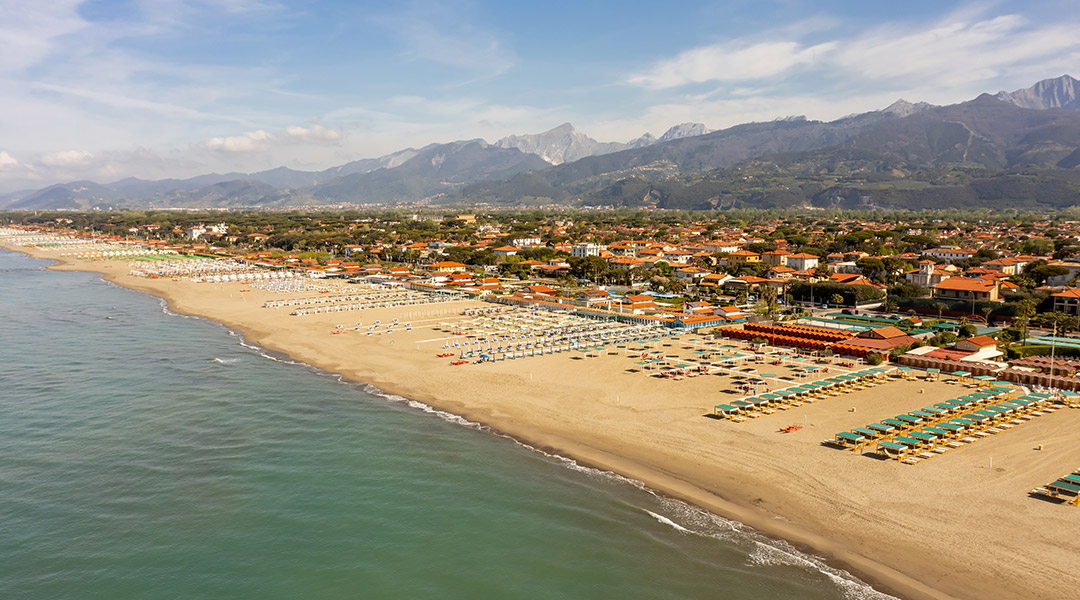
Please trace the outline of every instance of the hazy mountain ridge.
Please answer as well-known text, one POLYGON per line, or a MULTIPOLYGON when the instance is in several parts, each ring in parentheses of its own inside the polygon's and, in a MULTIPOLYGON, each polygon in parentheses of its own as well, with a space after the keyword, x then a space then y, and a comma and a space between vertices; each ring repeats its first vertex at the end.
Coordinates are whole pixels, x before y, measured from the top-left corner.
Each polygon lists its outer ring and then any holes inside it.
POLYGON ((1067 74, 1057 78, 1043 80, 1028 88, 1008 92, 1002 91, 993 96, 997 99, 1023 108, 1040 109, 1061 108, 1071 110, 1080 110, 1080 82, 1067 74))
POLYGON ((670 128, 658 138, 647 132, 641 136, 627 143, 613 142, 599 142, 578 131, 568 122, 549 130, 538 134, 516 135, 507 136, 497 141, 495 145, 502 148, 515 148, 525 153, 537 155, 553 165, 559 165, 591 156, 597 156, 629 149, 641 148, 655 144, 706 134, 712 131, 700 123, 683 123, 670 128))
POLYGON ((688 122, 677 125, 669 128, 655 143, 662 143, 685 138, 698 136, 707 134, 713 131, 704 125, 705 124, 688 122))
MULTIPOLYGON (((921 169, 1074 169, 1080 165, 1078 81, 1066 75, 1014 92, 983 95, 971 101, 944 107, 898 100, 884 109, 823 122, 793 116, 769 122, 744 124, 712 132, 699 122, 671 126, 659 139, 648 133, 628 143, 597 142, 567 123, 538 134, 507 136, 492 144, 476 139, 406 149, 374 159, 362 159, 320 171, 301 171, 283 167, 250 174, 209 174, 182 180, 169 179, 152 181, 130 178, 103 185, 88 181, 77 181, 0 197, 7 208, 49 209, 100 206, 208 206, 393 203, 432 200, 457 203, 490 202, 499 204, 559 202, 605 203, 605 198, 621 202, 643 188, 654 187, 642 196, 678 205, 680 193, 701 206, 723 206, 723 194, 708 196, 724 177, 717 174, 730 167, 771 165, 778 170, 803 170, 801 178, 831 183, 828 173, 912 173, 921 169), (1023 103, 1041 108, 1022 108, 1023 103)), ((768 192, 786 202, 802 203, 824 190, 806 189, 768 192)), ((1015 191, 1018 179, 1013 178, 1007 186, 1015 191)))
POLYGON ((512 148, 500 148, 479 140, 472 140, 428 147, 398 166, 339 177, 305 190, 318 203, 352 202, 360 204, 416 201, 454 191, 459 186, 484 178, 504 179, 523 171, 544 169, 551 166, 540 157, 512 148))
POLYGON ((498 140, 494 145, 504 149, 514 148, 528 154, 536 155, 555 166, 589 156, 613 152, 628 148, 627 144, 615 142, 599 142, 578 131, 568 122, 539 134, 511 135, 498 140))
POLYGON ((1080 203, 1080 117, 1080 112, 1060 109, 1037 110, 1021 108, 985 94, 974 100, 951 106, 929 108, 902 118, 885 119, 837 145, 807 151, 766 155, 725 168, 706 171, 691 177, 672 177, 656 180, 631 176, 594 189, 584 195, 585 204, 682 209, 817 207, 821 208, 905 208, 916 209, 988 207, 992 208, 1056 209, 1080 203))
POLYGON ((508 196, 534 197, 539 190, 547 190, 551 200, 561 202, 622 178, 649 174, 653 178, 670 176, 682 173, 697 173, 718 167, 730 166, 757 156, 788 152, 798 152, 839 144, 859 132, 894 116, 878 111, 826 123, 817 121, 791 120, 744 124, 698 136, 687 137, 604 155, 588 157, 574 162, 556 166, 539 173, 519 174, 507 181, 483 181, 463 188, 460 200, 469 201, 499 202, 508 196))

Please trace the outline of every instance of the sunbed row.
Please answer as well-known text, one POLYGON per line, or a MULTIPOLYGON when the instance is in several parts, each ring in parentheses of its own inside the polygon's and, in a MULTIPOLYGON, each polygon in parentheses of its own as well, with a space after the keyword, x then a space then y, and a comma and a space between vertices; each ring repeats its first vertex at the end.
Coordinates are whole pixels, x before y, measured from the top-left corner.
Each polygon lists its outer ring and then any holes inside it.
POLYGON ((836 376, 783 389, 747 397, 729 403, 719 404, 714 407, 714 415, 723 417, 738 422, 772 413, 778 409, 782 410, 808 403, 812 403, 818 399, 851 391, 865 389, 888 380, 889 377, 898 373, 895 367, 874 367, 836 376))
POLYGON ((835 438, 824 442, 831 445, 858 450, 872 443, 877 443, 876 452, 880 455, 912 464, 1011 428, 1054 410, 1044 399, 1031 396, 1006 400, 1007 393, 992 394, 974 394, 926 407, 845 432, 838 433, 835 438), (987 396, 975 398, 970 396, 987 396))

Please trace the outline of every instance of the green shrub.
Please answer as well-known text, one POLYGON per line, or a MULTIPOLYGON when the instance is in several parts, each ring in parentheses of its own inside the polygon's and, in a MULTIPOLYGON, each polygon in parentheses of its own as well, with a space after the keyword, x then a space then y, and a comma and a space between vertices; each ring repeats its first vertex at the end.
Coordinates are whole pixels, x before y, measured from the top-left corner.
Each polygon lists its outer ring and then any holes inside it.
POLYGON ((1007 349, 1007 356, 1011 359, 1024 358, 1030 356, 1049 356, 1052 354, 1058 357, 1076 357, 1080 356, 1080 348, 1062 347, 1054 347, 1047 345, 1029 345, 1025 346, 1013 347, 1007 349))

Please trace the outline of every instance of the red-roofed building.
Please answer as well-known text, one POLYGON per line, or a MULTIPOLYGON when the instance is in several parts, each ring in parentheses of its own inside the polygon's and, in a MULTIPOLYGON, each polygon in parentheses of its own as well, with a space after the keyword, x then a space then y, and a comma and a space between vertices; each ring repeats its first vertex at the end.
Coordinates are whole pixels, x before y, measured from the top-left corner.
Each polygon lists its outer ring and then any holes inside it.
POLYGON ((763 263, 773 266, 787 265, 787 260, 791 253, 783 250, 773 250, 764 252, 761 257, 763 263))
POLYGON ((611 268, 628 269, 636 265, 649 263, 647 261, 627 256, 615 258, 608 261, 611 268))
POLYGON ((655 306, 652 296, 646 295, 627 295, 622 298, 622 303, 625 308, 636 309, 651 308, 655 306))
POLYGON ((921 355, 930 358, 959 361, 966 359, 972 354, 966 351, 962 351, 945 349, 935 349, 921 355))
POLYGON ((849 346, 856 346, 886 352, 896 347, 914 344, 918 339, 909 335, 895 327, 889 326, 862 331, 855 338, 844 340, 843 344, 849 346))
POLYGON ((814 269, 819 265, 819 257, 808 253, 798 253, 787 256, 786 265, 798 271, 814 269))
POLYGON ((727 258, 728 264, 751 263, 761 262, 761 257, 758 253, 746 250, 739 250, 729 254, 727 258))
POLYGON ((427 266, 426 269, 432 271, 457 272, 463 272, 467 270, 467 266, 463 264, 452 261, 441 261, 427 266))
POLYGON ((987 347, 996 348, 998 343, 997 340, 989 336, 982 335, 969 338, 957 340, 954 345, 956 349, 969 352, 977 352, 987 347))
POLYGON ((557 291, 546 285, 538 284, 525 287, 522 290, 535 295, 552 296, 557 295, 557 291))
POLYGON ((1054 312, 1060 312, 1069 315, 1076 315, 1080 314, 1080 288, 1071 288, 1052 294, 1054 312))
POLYGON ((1026 260, 1013 257, 1006 257, 992 260, 982 263, 982 267, 1003 273, 1006 275, 1015 275, 1019 273, 1023 267, 1027 264, 1026 260))
POLYGON ((934 297, 949 300, 959 300, 992 301, 996 302, 1003 301, 1000 297, 1000 284, 996 281, 986 281, 963 277, 951 277, 933 286, 934 297))

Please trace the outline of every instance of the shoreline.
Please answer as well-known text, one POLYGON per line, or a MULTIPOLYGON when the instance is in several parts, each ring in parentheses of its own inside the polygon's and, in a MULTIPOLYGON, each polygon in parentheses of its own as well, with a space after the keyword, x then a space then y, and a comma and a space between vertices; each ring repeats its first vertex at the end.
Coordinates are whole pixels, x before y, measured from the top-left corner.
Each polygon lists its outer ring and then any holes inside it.
MULTIPOLYGON (((337 369, 331 356, 320 355, 320 348, 297 342, 291 346, 275 338, 275 331, 257 319, 230 319, 228 314, 215 314, 210 306, 197 306, 190 295, 177 294, 160 280, 138 280, 110 270, 104 263, 94 264, 68 260, 37 249, 3 246, 9 250, 58 262, 45 268, 52 270, 75 270, 99 273, 109 283, 161 298, 170 311, 213 321, 237 333, 242 339, 328 374, 335 374, 352 383, 371 385, 382 392, 415 401, 484 426, 527 447, 638 481, 650 489, 743 524, 770 538, 786 541, 799 550, 823 559, 827 565, 846 571, 878 591, 904 598, 944 599, 974 597, 1008 597, 1013 595, 979 576, 976 569, 962 575, 959 589, 969 592, 961 595, 948 586, 941 586, 940 574, 926 573, 928 581, 917 579, 906 571, 919 571, 935 561, 912 562, 913 556, 898 556, 889 564, 860 551, 869 546, 829 536, 828 527, 815 527, 812 519, 799 519, 799 508, 792 511, 776 510, 774 503, 760 500, 783 492, 780 487, 738 471, 724 472, 719 478, 697 479, 673 461, 673 455, 686 459, 687 452, 656 456, 657 448, 603 443, 610 440, 574 438, 574 432, 523 419, 521 414, 508 411, 497 402, 471 403, 454 389, 440 397, 438 389, 425 380, 411 384, 369 366, 364 370, 340 362, 337 369), (763 486, 757 501, 738 489, 749 483, 763 486)), ((525 381, 505 383, 495 380, 510 389, 536 392, 525 381)), ((467 376, 465 371, 455 371, 450 377, 467 376)), ((853 468, 857 469, 866 459, 858 458, 853 468)), ((490 378, 476 375, 480 385, 490 378)), ((874 539, 862 541, 872 547, 874 539)), ((707 461, 698 467, 708 469, 707 461)))
POLYGON ((641 484, 651 491, 703 509, 724 519, 737 522, 768 538, 788 543, 798 551, 821 559, 826 565, 845 572, 879 592, 901 598, 930 598, 947 600, 953 597, 942 595, 916 582, 913 586, 927 595, 909 595, 867 576, 871 571, 881 577, 883 568, 889 578, 908 579, 905 575, 888 567, 861 557, 844 557, 857 559, 850 563, 837 556, 846 554, 826 539, 809 532, 796 533, 792 528, 775 523, 776 516, 735 504, 688 482, 654 470, 644 465, 633 463, 594 448, 586 448, 565 440, 557 442, 542 434, 534 437, 548 439, 543 443, 499 429, 491 424, 473 418, 467 411, 455 412, 440 406, 436 397, 422 399, 368 382, 352 380, 339 373, 329 371, 294 356, 284 349, 268 347, 250 339, 244 330, 205 315, 175 312, 167 296, 122 285, 106 274, 90 269, 68 268, 56 269, 52 267, 75 267, 69 263, 61 262, 45 267, 50 270, 72 270, 100 273, 105 281, 130 290, 148 294, 163 301, 170 312, 207 321, 221 326, 255 349, 272 351, 285 357, 292 363, 314 370, 323 375, 337 377, 356 385, 373 388, 372 395, 384 397, 395 396, 407 402, 414 401, 435 410, 461 419, 489 433, 506 438, 529 450, 557 460, 570 461, 580 466, 615 475, 641 484), (854 565, 861 562, 866 573, 854 565))

